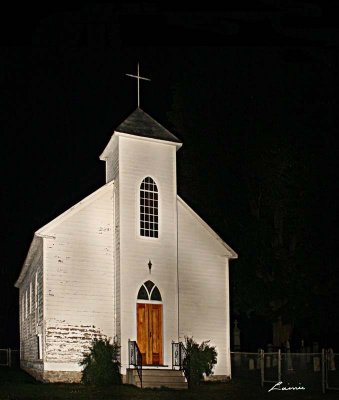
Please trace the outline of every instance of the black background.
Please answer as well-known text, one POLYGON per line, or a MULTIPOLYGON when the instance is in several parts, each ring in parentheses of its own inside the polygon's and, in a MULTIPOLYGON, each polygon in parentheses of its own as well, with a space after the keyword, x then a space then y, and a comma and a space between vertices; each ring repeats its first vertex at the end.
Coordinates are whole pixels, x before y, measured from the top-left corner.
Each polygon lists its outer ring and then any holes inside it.
MULTIPOLYGON (((312 149, 315 159, 314 183, 317 187, 309 225, 315 224, 312 243, 317 259, 326 258, 330 266, 328 279, 338 280, 336 254, 337 208, 336 204, 337 166, 338 37, 334 12, 319 1, 298 2, 282 5, 274 1, 250 1, 206 8, 174 7, 161 8, 150 2, 65 6, 35 7, 31 5, 14 5, 1 11, 1 50, 0 61, 1 103, 0 107, 1 127, 2 216, 0 276, 1 280, 0 331, 0 347, 18 347, 18 290, 13 287, 25 258, 34 232, 42 226, 104 184, 104 164, 98 159, 113 131, 136 107, 136 84, 126 73, 136 73, 136 63, 140 62, 141 74, 151 78, 151 82, 141 84, 141 107, 181 139, 185 145, 178 153, 178 192, 241 256, 242 251, 227 224, 227 214, 240 215, 242 211, 232 193, 240 193, 236 171, 226 171, 222 148, 228 149, 239 132, 252 129, 244 120, 244 114, 250 119, 258 113, 269 120, 274 116, 284 129, 295 129, 301 142, 307 137, 305 151, 312 149), (286 69, 280 67, 282 61, 299 72, 286 93, 300 98, 300 113, 289 113, 287 98, 280 97, 284 89, 286 69), (216 126, 225 125, 224 132, 214 132, 212 127, 194 135, 176 129, 175 118, 184 120, 183 127, 192 120, 204 127, 205 121, 217 121, 216 126), (306 111, 312 102, 319 104, 317 116, 306 111), (189 101, 190 95, 195 98, 193 108, 189 101), (182 93, 180 100, 181 114, 176 102, 182 93), (202 92, 201 109, 196 112, 202 92), (213 95, 223 89, 222 95, 213 95), (222 102, 213 101, 222 97, 222 102)), ((264 345, 263 338, 248 339, 248 346, 264 345)), ((330 344, 334 345, 339 322, 334 321, 330 344)), ((270 132, 274 136, 274 123, 270 132)))

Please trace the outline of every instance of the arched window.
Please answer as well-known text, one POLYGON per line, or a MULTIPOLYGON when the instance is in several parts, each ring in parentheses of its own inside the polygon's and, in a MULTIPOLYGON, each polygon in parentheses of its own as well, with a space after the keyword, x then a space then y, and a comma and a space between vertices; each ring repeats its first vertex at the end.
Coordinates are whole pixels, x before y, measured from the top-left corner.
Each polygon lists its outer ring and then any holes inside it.
POLYGON ((162 301, 161 295, 159 290, 152 281, 148 280, 140 287, 137 298, 139 300, 151 300, 162 301))
POLYGON ((156 184, 151 177, 146 177, 142 182, 140 188, 140 236, 158 238, 159 227, 158 214, 158 189, 156 184))

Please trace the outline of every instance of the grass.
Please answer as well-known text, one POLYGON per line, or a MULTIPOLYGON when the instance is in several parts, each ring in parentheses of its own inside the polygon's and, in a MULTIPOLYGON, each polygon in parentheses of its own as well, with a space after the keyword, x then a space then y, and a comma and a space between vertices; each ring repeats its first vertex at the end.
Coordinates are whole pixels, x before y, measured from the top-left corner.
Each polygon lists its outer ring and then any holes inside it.
POLYGON ((43 384, 36 381, 26 373, 18 369, 13 369, 2 367, 0 370, 0 399, 3 400, 59 400, 63 399, 78 400, 128 400, 221 400, 239 400, 268 399, 275 400, 280 399, 297 400, 314 400, 318 399, 327 400, 338 399, 338 392, 328 392, 324 395, 319 392, 309 390, 293 392, 268 392, 269 387, 261 389, 259 382, 243 381, 231 381, 227 383, 205 383, 194 389, 177 391, 165 388, 159 389, 139 389, 130 385, 112 386, 104 388, 100 388, 78 384, 43 384))

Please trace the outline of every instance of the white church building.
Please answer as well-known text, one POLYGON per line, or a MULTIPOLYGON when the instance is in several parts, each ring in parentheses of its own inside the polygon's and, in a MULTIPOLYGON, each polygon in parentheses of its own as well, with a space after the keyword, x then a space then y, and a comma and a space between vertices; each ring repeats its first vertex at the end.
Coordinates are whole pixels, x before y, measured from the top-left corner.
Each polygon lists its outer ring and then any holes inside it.
POLYGON ((182 145, 179 139, 138 107, 115 130, 100 158, 106 164, 106 184, 40 229, 36 231, 16 285, 19 290, 20 318, 20 341, 21 367, 40 380, 54 382, 80 381, 81 375, 80 361, 96 336, 116 339, 120 343, 121 373, 126 377, 132 369, 133 345, 137 345, 142 355, 143 369, 173 370, 173 343, 184 342, 185 336, 192 337, 197 343, 208 339, 218 352, 214 378, 231 377, 230 343, 229 261, 238 255, 177 195, 176 153, 182 145))

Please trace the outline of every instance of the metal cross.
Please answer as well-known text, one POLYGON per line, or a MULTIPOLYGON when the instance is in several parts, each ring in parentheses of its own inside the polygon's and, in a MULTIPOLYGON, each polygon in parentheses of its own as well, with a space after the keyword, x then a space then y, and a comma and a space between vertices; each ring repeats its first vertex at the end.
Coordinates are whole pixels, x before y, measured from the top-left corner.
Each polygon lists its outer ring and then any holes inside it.
POLYGON ((132 77, 137 79, 137 84, 138 102, 138 109, 140 106, 140 80, 145 80, 149 81, 152 80, 147 78, 139 76, 139 62, 137 65, 137 75, 126 74, 127 76, 132 77))

